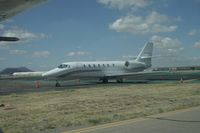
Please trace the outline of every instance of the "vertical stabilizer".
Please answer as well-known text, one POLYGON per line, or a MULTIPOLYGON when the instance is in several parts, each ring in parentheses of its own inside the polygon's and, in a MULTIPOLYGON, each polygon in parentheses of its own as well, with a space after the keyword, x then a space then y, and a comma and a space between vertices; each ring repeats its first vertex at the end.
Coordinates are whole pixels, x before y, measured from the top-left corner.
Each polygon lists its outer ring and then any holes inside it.
POLYGON ((151 42, 147 42, 146 44, 139 54, 136 59, 136 61, 145 63, 149 68, 151 65, 151 61, 153 50, 153 43, 151 42))

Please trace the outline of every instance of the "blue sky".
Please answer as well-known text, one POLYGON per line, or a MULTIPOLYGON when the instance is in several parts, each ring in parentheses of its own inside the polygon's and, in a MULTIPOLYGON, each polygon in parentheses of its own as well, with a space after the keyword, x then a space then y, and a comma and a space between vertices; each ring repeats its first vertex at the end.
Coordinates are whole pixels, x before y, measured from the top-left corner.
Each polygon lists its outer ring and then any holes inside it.
POLYGON ((148 41, 152 41, 155 45, 153 61, 153 66, 172 66, 195 65, 200 65, 200 19, 199 15, 200 11, 200 0, 150 0, 77 0, 49 0, 47 2, 15 16, 5 22, 0 23, 0 35, 5 35, 9 36, 14 35, 22 39, 17 43, 10 43, 0 42, 0 70, 9 67, 25 66, 34 70, 48 70, 58 65, 63 62, 74 61, 78 61, 113 60, 127 60, 137 55, 143 46, 148 41))

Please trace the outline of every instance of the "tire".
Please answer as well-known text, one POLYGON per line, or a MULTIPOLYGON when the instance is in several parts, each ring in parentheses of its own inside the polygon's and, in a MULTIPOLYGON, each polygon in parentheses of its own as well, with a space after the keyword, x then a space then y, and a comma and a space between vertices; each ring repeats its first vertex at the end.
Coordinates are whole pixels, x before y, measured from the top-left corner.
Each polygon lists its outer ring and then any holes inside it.
POLYGON ((103 83, 108 83, 108 79, 107 78, 103 78, 102 82, 103 80, 103 83))
POLYGON ((117 83, 123 83, 123 79, 117 79, 117 81, 116 79, 117 83))

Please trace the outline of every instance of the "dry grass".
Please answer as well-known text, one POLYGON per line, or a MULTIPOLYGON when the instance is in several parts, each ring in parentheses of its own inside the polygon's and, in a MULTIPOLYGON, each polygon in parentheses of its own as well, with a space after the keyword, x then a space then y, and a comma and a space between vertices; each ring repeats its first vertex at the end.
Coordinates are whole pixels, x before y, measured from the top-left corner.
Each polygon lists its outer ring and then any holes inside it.
POLYGON ((104 123, 144 116, 174 110, 200 105, 200 87, 199 83, 186 83, 182 84, 176 83, 165 83, 160 84, 139 84, 116 86, 105 86, 76 89, 69 89, 58 91, 38 92, 23 94, 13 94, 2 96, 0 96, 0 104, 4 104, 6 107, 0 107, 0 127, 7 133, 12 133, 35 132, 58 128, 83 125, 83 126, 104 123))

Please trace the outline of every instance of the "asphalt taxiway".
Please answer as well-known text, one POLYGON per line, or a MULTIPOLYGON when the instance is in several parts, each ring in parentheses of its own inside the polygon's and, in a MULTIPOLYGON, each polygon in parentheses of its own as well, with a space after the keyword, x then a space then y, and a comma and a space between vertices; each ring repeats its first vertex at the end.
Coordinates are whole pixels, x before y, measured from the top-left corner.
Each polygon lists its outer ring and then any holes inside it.
MULTIPOLYGON (((126 82, 122 83, 117 83, 114 81, 112 81, 106 84, 100 82, 92 81, 83 82, 85 81, 78 82, 78 81, 61 82, 61 87, 55 87, 55 82, 53 81, 39 81, 39 88, 36 87, 36 81, 29 81, 7 80, 0 80, 0 95, 6 95, 14 93, 23 93, 38 92, 42 92, 59 90, 72 89, 80 89, 98 87, 106 87, 123 86, 127 86, 135 84, 156 84, 175 83, 180 83, 180 81, 174 80, 169 80, 151 81, 143 80, 139 81, 131 80, 127 80, 126 82)), ((187 80, 183 82, 197 83, 200 83, 200 80, 187 80)))
POLYGON ((6 95, 14 93, 21 93, 38 92, 53 91, 57 90, 74 89, 80 89, 97 87, 101 87, 110 86, 108 87, 117 86, 126 86, 134 84, 148 83, 145 81, 141 82, 135 82, 131 81, 125 82, 120 84, 115 82, 111 82, 106 84, 99 82, 92 82, 94 81, 88 82, 79 82, 75 81, 71 82, 61 82, 61 87, 55 87, 55 82, 53 81, 38 81, 40 87, 36 87, 36 81, 23 81, 1 80, 0 83, 0 95, 6 95))
POLYGON ((64 133, 134 133, 184 133, 199 133, 200 131, 200 107, 196 107, 194 108, 186 109, 172 112, 155 115, 143 118, 134 119, 111 123, 97 126, 85 128, 74 130, 63 132, 64 133))

